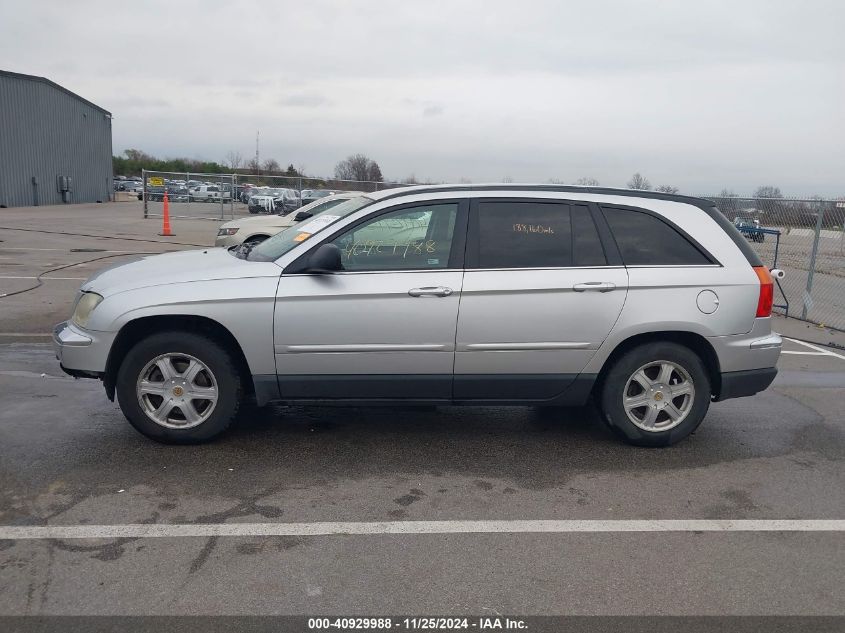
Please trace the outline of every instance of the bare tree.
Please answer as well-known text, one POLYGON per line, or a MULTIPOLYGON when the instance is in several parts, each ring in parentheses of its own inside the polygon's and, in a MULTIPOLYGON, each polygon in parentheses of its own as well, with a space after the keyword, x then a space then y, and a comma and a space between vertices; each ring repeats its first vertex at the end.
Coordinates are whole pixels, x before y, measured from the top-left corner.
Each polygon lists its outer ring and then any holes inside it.
POLYGON ((224 159, 224 163, 233 170, 238 169, 243 162, 242 156, 239 151, 231 150, 226 153, 226 155, 224 159))
POLYGON ((651 190, 651 184, 648 179, 643 176, 637 171, 631 178, 627 184, 628 189, 641 190, 651 190))
POLYGON ((575 184, 581 186, 601 186, 598 180, 592 177, 582 177, 577 180, 575 184))
POLYGON ((815 214, 811 211, 805 212, 797 205, 780 200, 783 196, 778 186, 766 185, 757 188, 754 193, 755 201, 754 205, 758 214, 765 214, 768 222, 781 226, 811 226, 815 221, 815 214))
POLYGON ((337 163, 334 170, 335 177, 340 180, 363 181, 370 181, 379 182, 383 181, 383 177, 379 165, 373 160, 360 153, 349 156, 345 159, 337 163))
POLYGON ((262 167, 265 172, 277 172, 281 171, 281 167, 279 163, 274 158, 270 158, 263 161, 262 167))
POLYGON ((753 198, 783 198, 780 188, 776 186, 767 185, 765 186, 761 186, 757 188, 754 194, 753 198))
POLYGON ((260 165, 256 159, 253 157, 248 161, 246 162, 245 166, 251 173, 256 174, 260 171, 260 165))
POLYGON ((737 194, 733 191, 723 187, 716 200, 716 206, 728 219, 733 220, 739 212, 739 203, 737 194))
POLYGON ((677 194, 680 190, 678 188, 670 185, 660 185, 655 188, 655 191, 663 193, 673 194, 677 194))
POLYGON ((416 178, 414 173, 411 173, 410 175, 401 181, 402 183, 411 185, 418 184, 419 184, 419 182, 416 178))

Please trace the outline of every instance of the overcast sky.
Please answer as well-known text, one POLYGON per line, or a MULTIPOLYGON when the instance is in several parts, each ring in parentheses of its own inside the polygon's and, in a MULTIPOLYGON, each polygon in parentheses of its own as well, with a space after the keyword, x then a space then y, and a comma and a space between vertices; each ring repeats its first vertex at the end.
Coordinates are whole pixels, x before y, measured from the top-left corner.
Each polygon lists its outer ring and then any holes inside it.
POLYGON ((687 193, 719 192, 724 186, 744 194, 763 184, 779 185, 786 194, 845 194, 845 3, 840 0, 622 1, 447 1, 187 1, 89 2, 0 0, 0 69, 43 75, 113 112, 114 149, 137 148, 153 154, 222 160, 230 149, 254 156, 256 129, 261 131, 261 156, 304 167, 309 174, 330 175, 337 160, 361 151, 378 161, 386 178, 416 177, 438 181, 572 181, 588 175, 609 186, 623 186, 634 171, 641 171, 654 185, 671 183, 687 193))

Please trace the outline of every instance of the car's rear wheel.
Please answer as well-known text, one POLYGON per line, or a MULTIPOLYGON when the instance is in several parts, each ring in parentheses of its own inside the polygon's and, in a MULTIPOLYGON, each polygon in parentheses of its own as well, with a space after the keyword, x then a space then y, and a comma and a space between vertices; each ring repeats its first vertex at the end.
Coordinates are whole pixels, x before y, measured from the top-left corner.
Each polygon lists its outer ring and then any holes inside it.
POLYGON ((150 438, 161 442, 177 444, 199 443, 213 439, 228 428, 236 416, 241 394, 241 380, 234 361, 226 350, 212 339, 194 333, 174 331, 151 335, 137 343, 126 355, 117 373, 116 388, 119 404, 124 414, 135 429, 150 438))
POLYGON ((707 369, 699 356, 688 348, 675 343, 662 342, 645 344, 627 351, 609 368, 601 386, 600 403, 604 419, 609 427, 629 443, 642 446, 668 446, 683 439, 695 431, 707 413, 711 397, 711 387, 707 369))

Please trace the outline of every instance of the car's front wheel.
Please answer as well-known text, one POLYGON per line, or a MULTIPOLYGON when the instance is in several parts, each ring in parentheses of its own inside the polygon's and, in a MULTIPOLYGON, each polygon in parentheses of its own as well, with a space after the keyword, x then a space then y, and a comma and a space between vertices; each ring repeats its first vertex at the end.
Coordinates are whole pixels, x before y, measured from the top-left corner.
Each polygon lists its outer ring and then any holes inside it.
POLYGON ((208 337, 188 332, 174 331, 155 334, 140 341, 126 354, 117 374, 116 389, 119 404, 124 414, 135 429, 150 438, 160 442, 178 444, 199 443, 213 439, 228 428, 236 416, 241 397, 241 380, 234 361, 228 351, 208 337))
POLYGON ((708 411, 711 395, 711 387, 707 369, 699 356, 690 349, 675 343, 661 342, 641 345, 626 352, 610 367, 601 385, 600 404, 605 421, 609 427, 629 443, 642 446, 668 446, 683 439, 695 431, 708 411))

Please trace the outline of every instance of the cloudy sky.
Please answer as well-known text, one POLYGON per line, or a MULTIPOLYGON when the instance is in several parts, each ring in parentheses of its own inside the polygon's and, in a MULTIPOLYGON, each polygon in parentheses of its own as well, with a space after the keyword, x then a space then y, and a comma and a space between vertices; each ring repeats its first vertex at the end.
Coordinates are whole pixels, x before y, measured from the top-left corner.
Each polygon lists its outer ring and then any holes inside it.
POLYGON ((221 160, 230 150, 254 156, 256 129, 261 131, 261 156, 304 167, 309 174, 330 174, 337 160, 361 151, 378 161, 386 177, 442 181, 572 181, 589 175, 610 186, 622 186, 636 170, 656 184, 671 184, 688 193, 714 192, 726 187, 745 194, 762 184, 779 185, 786 194, 845 194, 845 4, 840 0, 552 1, 288 1, 188 0, 117 2, 0 0, 0 69, 46 76, 113 112, 114 151, 132 147, 157 155, 221 160))

